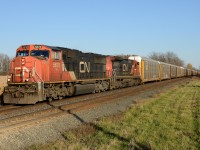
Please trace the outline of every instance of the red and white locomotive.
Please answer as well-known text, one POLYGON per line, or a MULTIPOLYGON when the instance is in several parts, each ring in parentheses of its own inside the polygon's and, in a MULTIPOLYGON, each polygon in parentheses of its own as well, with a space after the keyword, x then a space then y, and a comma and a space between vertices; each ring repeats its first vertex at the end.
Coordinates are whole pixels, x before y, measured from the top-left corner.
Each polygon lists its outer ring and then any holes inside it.
POLYGON ((4 89, 3 99, 4 103, 21 104, 34 104, 37 102, 46 100, 61 99, 64 97, 82 94, 99 92, 113 89, 131 86, 139 84, 141 81, 139 63, 135 58, 137 57, 115 56, 107 56, 98 54, 90 53, 84 53, 78 50, 60 47, 56 47, 43 45, 23 45, 18 48, 16 52, 16 57, 12 61, 10 65, 10 71, 11 77, 8 81, 8 86, 4 89))

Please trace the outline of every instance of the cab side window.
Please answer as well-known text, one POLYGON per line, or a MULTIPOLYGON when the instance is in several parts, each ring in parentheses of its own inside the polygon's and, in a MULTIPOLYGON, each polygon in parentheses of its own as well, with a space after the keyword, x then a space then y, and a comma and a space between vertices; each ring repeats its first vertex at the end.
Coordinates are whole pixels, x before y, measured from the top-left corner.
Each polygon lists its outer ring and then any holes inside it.
POLYGON ((61 52, 59 51, 53 51, 52 54, 52 59, 56 60, 60 60, 61 58, 61 52))

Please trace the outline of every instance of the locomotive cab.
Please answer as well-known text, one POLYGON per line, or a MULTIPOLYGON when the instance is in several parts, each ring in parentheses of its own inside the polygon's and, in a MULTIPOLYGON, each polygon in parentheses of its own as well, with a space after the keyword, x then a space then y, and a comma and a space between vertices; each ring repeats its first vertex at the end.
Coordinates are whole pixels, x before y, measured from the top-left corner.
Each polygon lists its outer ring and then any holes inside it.
POLYGON ((48 80, 49 78, 49 68, 48 70, 49 62, 50 50, 49 48, 45 46, 35 45, 25 45, 20 47, 19 47, 16 52, 16 57, 11 61, 10 66, 10 74, 11 78, 9 79, 8 80, 8 87, 5 88, 4 97, 4 103, 26 104, 30 104, 43 100, 43 94, 42 96, 43 90, 42 91, 43 87, 44 80, 48 80))
POLYGON ((44 80, 48 80, 48 69, 50 50, 49 52, 48 48, 36 45, 34 46, 29 45, 31 46, 21 46, 21 47, 17 49, 16 56, 12 61, 10 65, 10 72, 11 76, 10 83, 22 83, 26 82, 30 83, 35 82, 41 82, 44 80))

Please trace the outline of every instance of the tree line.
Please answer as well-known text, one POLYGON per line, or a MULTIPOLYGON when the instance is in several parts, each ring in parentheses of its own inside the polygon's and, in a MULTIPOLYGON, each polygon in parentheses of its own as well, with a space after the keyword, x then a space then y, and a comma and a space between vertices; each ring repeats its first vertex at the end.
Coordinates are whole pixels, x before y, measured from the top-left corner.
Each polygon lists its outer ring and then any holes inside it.
POLYGON ((165 53, 156 52, 152 52, 149 56, 149 58, 159 61, 175 65, 180 66, 184 67, 182 66, 184 66, 184 61, 179 58, 175 53, 169 51, 165 53))
POLYGON ((9 69, 10 63, 12 59, 12 58, 5 54, 0 53, 0 75, 8 75, 9 73, 9 69))
POLYGON ((178 55, 173 52, 169 51, 165 53, 155 52, 150 53, 150 55, 148 57, 155 60, 171 64, 183 67, 185 66, 189 69, 197 69, 193 67, 191 63, 187 63, 189 64, 185 65, 184 61, 177 56, 178 55))

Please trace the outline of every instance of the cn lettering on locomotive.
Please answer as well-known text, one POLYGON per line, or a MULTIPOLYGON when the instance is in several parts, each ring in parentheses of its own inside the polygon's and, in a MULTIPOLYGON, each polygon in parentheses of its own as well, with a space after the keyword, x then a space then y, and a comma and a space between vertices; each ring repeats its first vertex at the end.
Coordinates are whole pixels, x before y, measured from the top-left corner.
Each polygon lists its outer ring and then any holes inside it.
POLYGON ((123 72, 129 71, 128 70, 128 65, 127 64, 123 64, 123 72))
POLYGON ((87 73, 85 72, 90 73, 90 62, 86 63, 88 62, 84 62, 82 60, 79 64, 81 65, 79 67, 80 71, 79 69, 80 73, 87 73))

